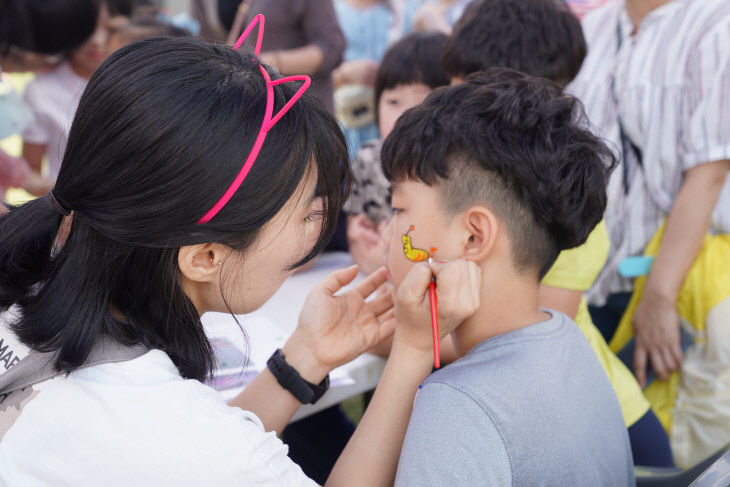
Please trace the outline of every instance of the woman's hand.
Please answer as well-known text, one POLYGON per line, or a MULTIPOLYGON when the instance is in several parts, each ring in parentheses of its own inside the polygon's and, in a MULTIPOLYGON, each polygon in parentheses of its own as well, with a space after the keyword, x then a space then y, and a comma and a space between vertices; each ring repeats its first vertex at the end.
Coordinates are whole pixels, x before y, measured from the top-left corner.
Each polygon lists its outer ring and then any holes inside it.
POLYGON ((656 294, 647 286, 645 293, 636 309, 633 320, 633 325, 635 334, 634 373, 642 388, 646 386, 646 380, 647 362, 650 361, 653 370, 661 380, 667 380, 670 374, 680 368, 683 358, 681 343, 679 315, 676 307, 675 300, 656 294))
POLYGON ((377 72, 379 66, 379 62, 369 59, 359 59, 357 60, 343 62, 340 66, 333 71, 333 80, 335 87, 345 84, 352 83, 365 84, 363 85, 374 86, 377 72))
POLYGON ((397 325, 394 342, 405 344, 417 350, 430 352, 433 348, 429 299, 427 293, 433 275, 436 279, 436 290, 438 301, 439 331, 441 339, 449 334, 459 325, 476 311, 480 304, 481 273, 478 266, 473 261, 457 260, 445 264, 433 263, 420 263, 413 266, 398 289, 395 308, 395 316, 397 325))
POLYGON ((310 382, 318 383, 333 369, 352 360, 393 333, 394 327, 393 297, 391 292, 382 293, 370 302, 364 301, 387 280, 387 270, 382 268, 373 273, 348 291, 335 295, 342 287, 350 283, 358 274, 358 266, 352 266, 346 269, 336 271, 314 288, 307 298, 300 314, 298 327, 287 341, 283 349, 287 362, 298 371, 301 376, 310 382))

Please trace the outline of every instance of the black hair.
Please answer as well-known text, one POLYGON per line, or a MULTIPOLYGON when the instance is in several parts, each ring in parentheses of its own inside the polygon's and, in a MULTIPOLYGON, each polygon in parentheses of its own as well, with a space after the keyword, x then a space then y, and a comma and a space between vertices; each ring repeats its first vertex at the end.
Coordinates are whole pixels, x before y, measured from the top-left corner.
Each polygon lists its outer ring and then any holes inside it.
POLYGON ((133 13, 136 6, 136 0, 103 0, 107 6, 110 16, 116 16, 120 15, 124 16, 131 17, 133 13))
POLYGON ((414 32, 404 37, 389 47, 379 65, 375 81, 375 108, 377 117, 378 104, 384 90, 393 88, 399 85, 421 83, 433 88, 449 84, 449 78, 439 64, 439 56, 446 42, 447 37, 444 33, 428 32, 414 32))
POLYGON ((442 67, 451 77, 465 77, 472 73, 492 67, 506 67, 515 69, 531 75, 543 77, 565 86, 576 76, 586 55, 586 44, 580 23, 563 0, 475 0, 466 9, 456 25, 444 48, 441 58, 442 67))
MULTIPOLYGON (((188 37, 146 39, 123 47, 102 64, 89 81, 73 121, 54 195, 75 213, 67 242, 54 252, 53 243, 62 220, 47 196, 13 208, 0 219, 0 309, 19 304, 21 319, 11 327, 22 342, 36 350, 55 352, 55 367, 68 373, 82 364, 97 341, 105 336, 125 344, 139 343, 166 351, 184 378, 204 379, 213 365, 213 355, 195 307, 182 288, 177 256, 181 246, 213 242, 230 246, 234 262, 253 243, 262 227, 296 194, 306 177, 317 173, 317 190, 324 203, 320 236, 311 250, 290 268, 304 264, 321 251, 333 231, 349 178, 345 141, 333 117, 306 93, 271 130, 244 183, 221 211, 206 224, 196 223, 220 198, 237 175, 253 145, 264 116, 267 89, 256 58, 188 37)), ((276 112, 292 97, 297 83, 274 86, 276 112)), ((273 69, 267 68, 272 78, 280 77, 273 69)), ((227 292, 237 291, 226 281, 227 292)))
POLYGON ((11 46, 24 50, 50 54, 71 50, 83 44, 93 33, 96 27, 100 3, 99 0, 0 0, 0 55, 5 55, 11 46))
POLYGON ((470 76, 465 83, 433 91, 421 105, 408 110, 400 118, 382 147, 382 163, 384 174, 389 181, 415 180, 437 187, 446 211, 456 213, 478 203, 485 204, 495 212, 504 224, 511 241, 514 261, 518 270, 537 270, 540 277, 544 275, 562 250, 581 245, 604 214, 606 203, 606 185, 615 161, 612 153, 601 140, 584 128, 585 116, 580 102, 549 81, 504 68, 495 68, 470 76))

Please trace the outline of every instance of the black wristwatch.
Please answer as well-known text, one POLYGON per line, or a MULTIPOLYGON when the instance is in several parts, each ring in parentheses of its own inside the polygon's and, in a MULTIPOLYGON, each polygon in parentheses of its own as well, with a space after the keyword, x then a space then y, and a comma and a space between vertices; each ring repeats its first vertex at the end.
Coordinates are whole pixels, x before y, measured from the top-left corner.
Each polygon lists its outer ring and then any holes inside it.
POLYGON ((317 385, 311 383, 303 379, 296 370, 287 363, 281 349, 277 349, 267 362, 267 366, 282 387, 291 393, 297 400, 303 404, 314 404, 322 397, 329 387, 329 376, 327 376, 317 385))

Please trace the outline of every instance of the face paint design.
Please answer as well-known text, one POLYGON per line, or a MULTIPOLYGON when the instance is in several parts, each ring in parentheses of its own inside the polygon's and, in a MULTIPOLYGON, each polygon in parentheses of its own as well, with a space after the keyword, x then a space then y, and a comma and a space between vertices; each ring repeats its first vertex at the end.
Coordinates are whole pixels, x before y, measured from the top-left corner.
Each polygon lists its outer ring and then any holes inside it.
POLYGON ((415 230, 415 226, 411 225, 406 233, 401 237, 403 245, 403 250, 406 258, 411 261, 416 262, 421 262, 426 260, 438 249, 434 247, 430 247, 430 251, 428 252, 422 249, 413 248, 411 238, 408 234, 411 231, 415 230))

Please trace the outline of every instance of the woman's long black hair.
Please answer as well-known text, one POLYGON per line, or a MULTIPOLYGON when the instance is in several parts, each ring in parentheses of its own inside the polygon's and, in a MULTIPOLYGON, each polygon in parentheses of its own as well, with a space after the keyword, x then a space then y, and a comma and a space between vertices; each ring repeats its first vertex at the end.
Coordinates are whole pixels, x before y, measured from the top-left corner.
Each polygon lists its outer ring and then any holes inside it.
MULTIPOLYGON (((20 340, 35 350, 55 352, 55 367, 68 373, 83 364, 96 341, 104 335, 124 344, 139 343, 166 351, 184 377, 203 380, 212 369, 213 355, 195 307, 183 291, 177 256, 179 247, 215 241, 242 252, 254 241, 259 231, 291 198, 302 180, 316 168, 318 193, 323 197, 325 213, 318 242, 294 267, 309 261, 323 248, 333 231, 349 178, 346 145, 334 119, 311 97, 304 95, 270 132, 247 178, 231 200, 210 222, 198 226, 197 221, 220 198, 240 169, 253 144, 264 115, 267 90, 256 59, 223 46, 185 38, 154 38, 131 44, 112 55, 91 78, 75 116, 54 194, 74 211, 69 238, 57 252, 53 247, 63 218, 46 197, 12 208, 0 220, 0 310, 18 304, 22 316, 12 327, 20 340)), ((297 87, 290 83, 275 87, 275 112, 290 99, 297 87)), ((272 79, 279 75, 269 69, 272 79)))

